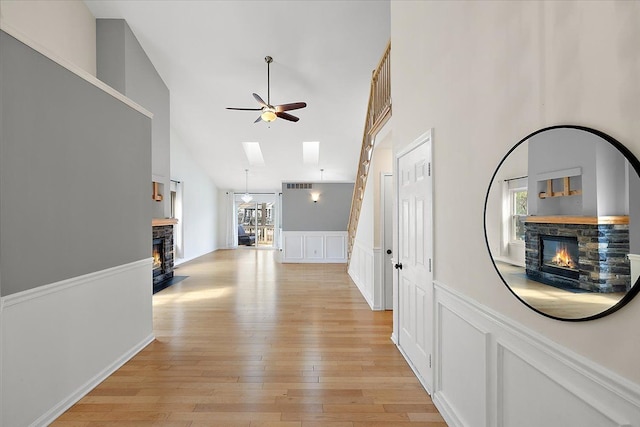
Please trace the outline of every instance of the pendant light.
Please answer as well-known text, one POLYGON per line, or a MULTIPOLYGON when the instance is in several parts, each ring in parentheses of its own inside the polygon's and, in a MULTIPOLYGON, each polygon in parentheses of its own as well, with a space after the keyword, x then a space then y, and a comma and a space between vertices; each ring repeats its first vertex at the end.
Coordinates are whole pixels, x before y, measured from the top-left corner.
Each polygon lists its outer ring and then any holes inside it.
POLYGON ((253 200, 253 198, 248 192, 248 169, 245 169, 245 194, 240 198, 246 203, 247 203, 253 200))

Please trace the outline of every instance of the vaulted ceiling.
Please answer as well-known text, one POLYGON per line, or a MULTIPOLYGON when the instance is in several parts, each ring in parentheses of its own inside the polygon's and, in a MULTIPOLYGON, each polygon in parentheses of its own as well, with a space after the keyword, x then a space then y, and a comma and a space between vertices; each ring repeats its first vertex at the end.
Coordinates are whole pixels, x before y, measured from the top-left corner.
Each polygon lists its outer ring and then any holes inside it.
POLYGON ((122 18, 126 20, 170 90, 172 141, 180 141, 205 169, 219 188, 245 191, 245 169, 249 169, 249 191, 277 191, 283 181, 318 181, 324 168, 323 179, 333 181, 354 181, 367 107, 371 75, 390 37, 389 1, 300 1, 86 0, 87 5, 96 18, 122 18), (279 119, 269 124, 265 122, 254 123, 260 112, 230 111, 224 107, 258 107, 251 93, 267 98, 267 66, 263 58, 271 55, 271 104, 305 101, 307 108, 290 112, 301 119, 296 123, 279 119), (320 152, 318 164, 303 164, 303 141, 319 141, 320 152), (249 164, 242 142, 259 142, 264 160, 264 165, 249 164))

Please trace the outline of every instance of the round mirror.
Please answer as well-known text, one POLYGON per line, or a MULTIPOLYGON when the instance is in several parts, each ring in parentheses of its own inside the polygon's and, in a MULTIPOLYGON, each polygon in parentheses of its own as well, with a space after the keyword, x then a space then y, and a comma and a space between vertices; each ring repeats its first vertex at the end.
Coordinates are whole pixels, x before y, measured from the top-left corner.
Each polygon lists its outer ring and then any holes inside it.
POLYGON ((640 165, 635 156, 619 142, 604 133, 585 127, 564 125, 545 128, 530 134, 515 145, 500 162, 490 182, 485 203, 485 240, 495 268, 510 291, 525 304, 539 313, 555 319, 571 321, 591 320, 612 313, 630 301, 640 288, 638 277, 640 273, 640 165))

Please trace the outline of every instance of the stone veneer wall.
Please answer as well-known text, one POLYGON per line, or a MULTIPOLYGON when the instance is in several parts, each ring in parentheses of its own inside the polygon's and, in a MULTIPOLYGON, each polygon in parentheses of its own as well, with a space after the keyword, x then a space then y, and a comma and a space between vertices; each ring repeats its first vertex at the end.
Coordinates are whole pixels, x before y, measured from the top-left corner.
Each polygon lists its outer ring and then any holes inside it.
POLYGON ((154 290, 156 285, 174 277, 174 260, 173 249, 174 245, 173 238, 173 225, 163 225, 161 226, 152 226, 152 239, 163 239, 163 273, 153 278, 154 290))
POLYGON ((525 222, 525 256, 526 274, 530 279, 540 281, 544 283, 553 282, 575 287, 594 292, 606 293, 615 292, 625 292, 629 290, 631 285, 630 263, 626 256, 629 252, 629 226, 602 224, 596 225, 574 224, 557 224, 525 222), (544 235, 576 237, 578 241, 579 255, 579 280, 554 275, 540 270, 540 234, 544 235))

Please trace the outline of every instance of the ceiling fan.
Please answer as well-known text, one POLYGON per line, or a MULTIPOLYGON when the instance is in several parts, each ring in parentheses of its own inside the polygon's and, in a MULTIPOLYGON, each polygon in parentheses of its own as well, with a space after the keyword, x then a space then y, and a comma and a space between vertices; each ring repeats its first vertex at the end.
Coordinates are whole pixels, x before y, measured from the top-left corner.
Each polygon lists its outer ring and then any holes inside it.
POLYGON ((277 118, 281 118, 293 122, 297 122, 299 118, 285 112, 288 111, 304 108, 308 105, 304 102, 299 102, 284 104, 273 106, 270 102, 270 79, 269 68, 270 64, 274 59, 270 56, 266 56, 265 61, 267 64, 267 77, 268 81, 267 94, 267 103, 257 94, 253 92, 253 96, 262 108, 242 108, 226 107, 230 110, 253 111, 262 111, 261 115, 256 119, 254 123, 261 121, 272 122, 277 118))

